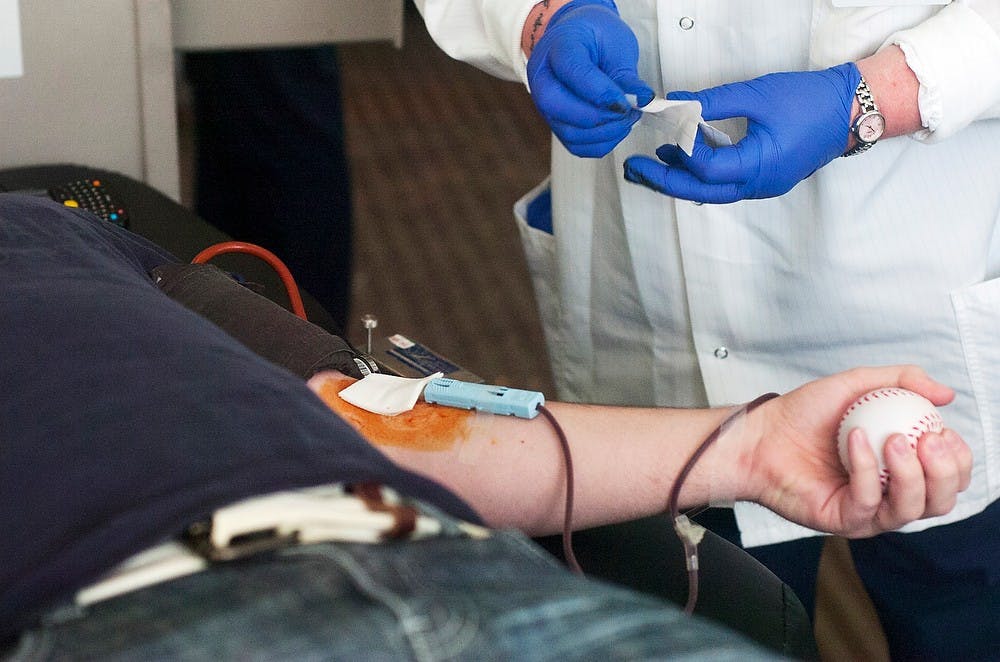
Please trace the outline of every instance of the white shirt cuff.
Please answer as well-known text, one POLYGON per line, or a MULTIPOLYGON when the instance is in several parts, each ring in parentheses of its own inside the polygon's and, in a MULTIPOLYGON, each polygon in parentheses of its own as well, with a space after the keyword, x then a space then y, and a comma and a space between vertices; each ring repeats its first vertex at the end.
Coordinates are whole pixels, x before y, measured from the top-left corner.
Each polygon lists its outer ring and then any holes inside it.
POLYGON ((438 46, 452 58, 466 62, 496 77, 507 80, 526 82, 526 62, 520 46, 523 27, 528 15, 538 0, 417 0, 417 5, 423 16, 427 29, 438 46))
POLYGON ((1000 116, 1000 41, 999 26, 994 25, 982 14, 960 2, 953 2, 931 18, 913 28, 895 33, 885 43, 898 45, 905 54, 907 63, 917 76, 920 86, 918 99, 922 122, 925 128, 913 136, 919 140, 933 142, 947 138, 977 119, 1000 116))
POLYGON ((487 15, 486 26, 488 39, 497 52, 498 57, 503 57, 505 63, 518 79, 527 86, 526 59, 521 48, 521 40, 524 26, 529 14, 539 0, 488 0, 483 2, 484 10, 487 15))

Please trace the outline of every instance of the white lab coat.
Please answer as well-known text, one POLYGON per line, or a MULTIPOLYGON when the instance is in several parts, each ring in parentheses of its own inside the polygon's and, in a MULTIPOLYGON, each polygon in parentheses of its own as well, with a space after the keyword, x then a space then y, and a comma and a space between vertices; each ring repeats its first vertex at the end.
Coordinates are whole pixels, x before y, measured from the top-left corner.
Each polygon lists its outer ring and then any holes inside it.
MULTIPOLYGON (((640 41, 639 74, 658 91, 697 89, 777 71, 816 69, 862 58, 887 43, 899 43, 921 82, 921 112, 927 130, 913 138, 886 139, 863 155, 835 160, 780 198, 716 206, 677 201, 624 181, 622 160, 635 153, 652 154, 659 141, 650 128, 640 124, 613 153, 600 160, 575 158, 553 140, 552 167, 553 234, 528 226, 523 214, 531 193, 515 207, 539 303, 560 398, 578 401, 650 405, 703 406, 745 402, 766 391, 787 391, 815 377, 859 365, 917 363, 957 391, 956 401, 943 410, 944 419, 971 444, 975 457, 972 485, 950 515, 914 523, 904 530, 917 530, 977 514, 1000 495, 1000 119, 1000 0, 911 2, 860 0, 618 0, 619 10, 640 41), (681 17, 693 19, 693 27, 683 29, 681 17)), ((524 80, 524 61, 519 45, 521 27, 534 0, 417 0, 431 33, 444 50, 501 77, 524 80)), ((735 504, 744 545, 756 546, 813 534, 753 504, 735 504)), ((719 125, 739 139, 740 126, 719 125)))

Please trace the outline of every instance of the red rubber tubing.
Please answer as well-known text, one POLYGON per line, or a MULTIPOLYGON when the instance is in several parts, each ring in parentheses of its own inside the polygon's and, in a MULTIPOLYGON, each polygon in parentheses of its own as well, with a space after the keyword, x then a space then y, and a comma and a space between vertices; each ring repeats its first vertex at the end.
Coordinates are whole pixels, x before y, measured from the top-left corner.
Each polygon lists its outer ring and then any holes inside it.
POLYGON ((292 312, 304 320, 308 320, 298 287, 290 271, 280 258, 270 251, 258 245, 237 241, 229 241, 212 245, 201 251, 192 259, 192 263, 205 263, 219 255, 227 253, 240 253, 252 255, 262 260, 272 267, 284 284, 292 312))

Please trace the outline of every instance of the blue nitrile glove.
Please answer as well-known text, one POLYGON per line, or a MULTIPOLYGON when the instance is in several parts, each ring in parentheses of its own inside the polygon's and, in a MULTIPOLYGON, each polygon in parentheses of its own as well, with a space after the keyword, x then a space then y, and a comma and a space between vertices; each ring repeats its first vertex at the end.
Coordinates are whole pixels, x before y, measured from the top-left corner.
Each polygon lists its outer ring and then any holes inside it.
POLYGON ((558 10, 552 17, 530 56, 527 65, 528 82, 534 102, 555 135, 572 154, 584 157, 600 157, 606 155, 624 138, 641 115, 626 99, 625 93, 635 94, 640 106, 652 100, 654 93, 638 76, 637 67, 639 49, 635 35, 619 16, 614 3, 609 0, 574 0, 558 10))
POLYGON ((695 93, 677 92, 666 95, 671 99, 701 101, 704 120, 744 117, 748 120, 747 135, 735 145, 715 148, 708 146, 699 134, 690 157, 675 145, 663 145, 655 151, 662 163, 645 156, 630 157, 625 163, 625 179, 677 198, 712 203, 728 203, 741 200, 780 196, 817 170, 845 152, 849 140, 852 104, 861 75, 854 63, 846 63, 823 71, 775 73, 747 81, 706 89, 695 93))

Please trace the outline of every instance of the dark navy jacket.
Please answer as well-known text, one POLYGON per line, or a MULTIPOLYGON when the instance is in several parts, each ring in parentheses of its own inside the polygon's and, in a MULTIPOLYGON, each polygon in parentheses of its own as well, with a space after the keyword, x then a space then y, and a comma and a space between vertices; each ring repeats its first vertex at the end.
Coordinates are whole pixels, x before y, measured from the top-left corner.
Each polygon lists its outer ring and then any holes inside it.
POLYGON ((93 216, 38 198, 0 194, 0 556, 0 643, 11 638, 38 616, 131 555, 176 534, 223 504, 271 491, 335 482, 378 482, 434 504, 455 515, 477 521, 470 507, 437 484, 400 469, 366 442, 307 389, 302 379, 258 356, 211 323, 165 296, 151 281, 148 271, 175 258, 141 238, 93 216))

